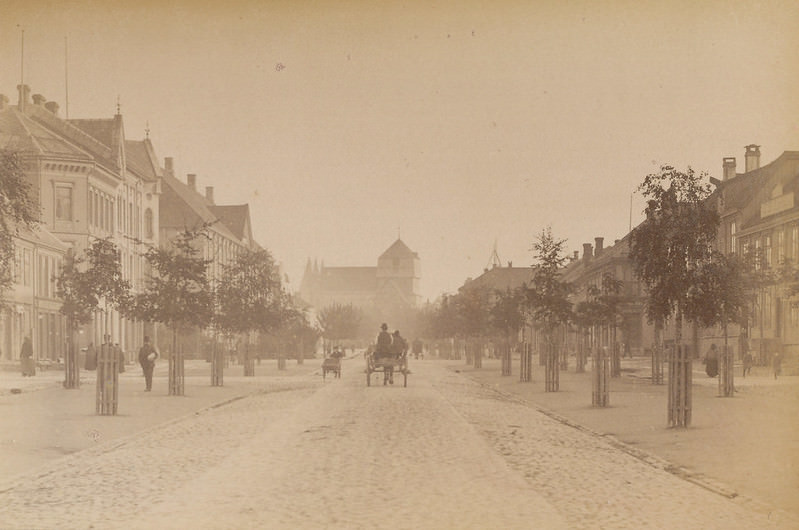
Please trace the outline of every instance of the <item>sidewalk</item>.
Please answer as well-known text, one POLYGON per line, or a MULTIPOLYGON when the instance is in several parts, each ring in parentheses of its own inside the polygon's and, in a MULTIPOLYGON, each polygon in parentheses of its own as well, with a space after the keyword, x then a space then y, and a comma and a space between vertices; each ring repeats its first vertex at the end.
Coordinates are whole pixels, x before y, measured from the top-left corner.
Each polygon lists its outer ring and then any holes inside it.
POLYGON ((482 369, 475 369, 461 361, 445 361, 448 367, 506 394, 522 399, 561 421, 619 440, 624 449, 645 459, 650 454, 678 467, 670 471, 720 493, 799 513, 799 396, 799 376, 785 376, 775 380, 766 368, 753 369, 752 374, 743 379, 739 367, 735 373, 736 394, 734 398, 718 398, 718 380, 707 376, 700 361, 694 362, 692 424, 688 429, 671 429, 667 427, 667 385, 651 385, 649 357, 622 360, 622 377, 610 379, 610 408, 591 407, 592 386, 591 373, 575 374, 573 361, 569 371, 560 371, 560 392, 544 392, 544 368, 534 364, 532 383, 521 383, 518 379, 519 360, 514 360, 513 375, 503 378, 499 359, 484 360, 482 369))
POLYGON ((185 396, 167 396, 167 362, 159 362, 156 368, 152 392, 145 392, 142 372, 138 365, 127 365, 125 372, 120 374, 119 406, 117 416, 98 416, 95 412, 95 372, 81 371, 81 388, 63 389, 64 372, 52 370, 42 371, 33 377, 22 377, 20 373, 0 372, 0 463, 0 490, 20 475, 45 466, 53 460, 76 453, 99 444, 113 444, 159 425, 259 392, 312 387, 322 381, 316 375, 320 362, 316 359, 306 359, 305 364, 297 365, 295 361, 287 362, 287 370, 278 371, 276 360, 266 360, 255 367, 256 377, 243 377, 243 366, 235 365, 226 368, 223 387, 210 387, 210 364, 204 361, 190 360, 185 363, 185 396), (18 389, 20 393, 12 393, 10 389, 18 389))

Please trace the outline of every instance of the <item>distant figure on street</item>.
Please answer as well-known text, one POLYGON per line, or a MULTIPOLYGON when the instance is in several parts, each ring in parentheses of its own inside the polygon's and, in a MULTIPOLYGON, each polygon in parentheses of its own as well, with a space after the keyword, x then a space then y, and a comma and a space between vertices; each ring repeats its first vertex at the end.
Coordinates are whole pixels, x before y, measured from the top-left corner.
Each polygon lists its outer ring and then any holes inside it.
POLYGON ((155 362, 159 355, 153 346, 151 345, 149 336, 144 336, 144 342, 139 351, 139 362, 142 367, 146 385, 145 391, 151 391, 152 385, 152 380, 155 362))
POLYGON ((776 380, 781 373, 781 366, 783 355, 780 351, 774 353, 772 360, 773 366, 774 379, 776 380))
POLYGON ((705 364, 706 372, 709 377, 716 377, 718 374, 718 353, 716 343, 712 343, 709 351, 705 354, 705 364))
POLYGON ((23 341, 20 354, 21 368, 21 372, 23 376, 35 376, 35 365, 33 357, 33 353, 32 342, 30 336, 26 336, 23 341))
POLYGON ((124 353, 118 343, 114 343, 114 350, 117 356, 118 360, 118 372, 121 373, 125 372, 125 357, 124 353))
MULTIPOLYGON (((408 345, 407 341, 401 336, 399 330, 395 330, 392 336, 392 340, 390 357, 394 359, 400 359, 406 355, 407 355, 408 345)), ((393 384, 393 365, 385 368, 388 370, 387 374, 384 372, 384 380, 386 375, 387 375, 389 384, 393 384)))
POLYGON ((93 342, 90 342, 87 347, 85 363, 85 369, 89 371, 94 371, 97 366, 97 353, 94 346, 93 342))
POLYGON ((750 352, 746 352, 743 357, 743 377, 746 377, 746 375, 751 373, 751 370, 754 363, 754 359, 750 352))
POLYGON ((412 349, 414 356, 415 359, 419 359, 421 355, 423 359, 423 342, 418 338, 413 341, 412 345, 412 349))
POLYGON ((391 334, 387 331, 388 327, 386 323, 381 324, 381 330, 377 337, 374 355, 376 360, 377 359, 391 355, 391 349, 392 339, 391 334))

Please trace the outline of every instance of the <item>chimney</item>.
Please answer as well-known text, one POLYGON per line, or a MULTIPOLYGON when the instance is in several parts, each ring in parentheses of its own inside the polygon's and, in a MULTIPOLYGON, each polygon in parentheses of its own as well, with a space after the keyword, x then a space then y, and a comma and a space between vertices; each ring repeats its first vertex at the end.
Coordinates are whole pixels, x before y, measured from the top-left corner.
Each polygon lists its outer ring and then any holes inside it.
POLYGON ((30 86, 23 84, 17 85, 17 87, 19 94, 19 99, 18 106, 20 111, 24 111, 25 106, 28 102, 28 98, 30 93, 30 86))
POLYGON ((745 172, 749 173, 748 172, 759 169, 760 165, 760 153, 758 145, 750 144, 745 147, 746 151, 745 154, 745 172))
POLYGON ((725 181, 735 177, 736 175, 736 157, 724 157, 723 160, 723 180, 725 181))
POLYGON ((513 264, 512 266, 512 261, 508 261, 507 264, 508 262, 508 268, 512 268, 513 264))
POLYGON ((60 106, 55 101, 50 101, 44 104, 45 108, 55 115, 56 115, 57 117, 60 106))
POLYGON ((47 100, 46 99, 42 94, 33 94, 32 98, 34 105, 41 106, 43 106, 47 100))
POLYGON ((583 246, 583 258, 586 262, 591 260, 592 255, 592 245, 589 243, 584 243, 583 246))
POLYGON ((600 255, 603 249, 603 244, 604 238, 602 237, 595 237, 595 249, 594 254, 597 258, 600 255))
POLYGON ((165 167, 164 168, 166 173, 170 176, 174 177, 174 162, 173 157, 165 157, 164 162, 165 167))
POLYGON ((187 183, 189 187, 192 191, 196 191, 196 174, 187 174, 187 183))
POLYGON ((579 259, 579 251, 575 250, 573 253, 573 256, 572 261, 575 261, 579 259))
POLYGON ((2 94, 0 94, 0 111, 4 111, 8 109, 9 107, 9 99, 6 95, 2 94))
POLYGON ((214 201, 214 190, 213 186, 206 186, 205 189, 205 194, 207 201, 211 203, 211 204, 215 204, 214 201))

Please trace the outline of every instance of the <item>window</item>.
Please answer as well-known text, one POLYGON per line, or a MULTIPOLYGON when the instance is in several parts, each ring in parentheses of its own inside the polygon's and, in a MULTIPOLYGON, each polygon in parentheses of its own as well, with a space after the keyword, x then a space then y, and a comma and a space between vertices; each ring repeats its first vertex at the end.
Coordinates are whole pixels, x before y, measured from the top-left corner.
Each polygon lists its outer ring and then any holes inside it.
POLYGON ((147 208, 144 215, 145 230, 145 234, 147 238, 152 239, 154 236, 153 217, 153 213, 151 209, 147 208))
POLYGON ((799 263, 799 225, 794 225, 792 229, 792 237, 791 235, 792 243, 792 262, 795 264, 799 263))
POLYGON ((764 249, 765 263, 768 269, 773 266, 772 257, 772 243, 771 236, 767 235, 764 239, 764 249))
POLYGON ((55 216, 56 220, 65 221, 73 221, 72 202, 72 190, 71 186, 57 185, 55 189, 55 216))
POLYGON ((729 230, 730 236, 729 240, 730 246, 728 250, 729 253, 736 253, 737 249, 737 239, 736 237, 737 225, 735 221, 732 221, 729 226, 729 230))
POLYGON ((779 265, 783 263, 785 259, 785 244, 784 231, 783 229, 779 229, 776 234, 777 260, 777 264, 779 265))

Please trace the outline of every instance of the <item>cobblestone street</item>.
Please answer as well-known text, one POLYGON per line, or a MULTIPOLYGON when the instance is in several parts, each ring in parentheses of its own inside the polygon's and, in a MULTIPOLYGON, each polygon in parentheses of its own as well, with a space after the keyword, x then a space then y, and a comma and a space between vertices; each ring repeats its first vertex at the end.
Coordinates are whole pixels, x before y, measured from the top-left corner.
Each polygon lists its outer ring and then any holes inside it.
POLYGON ((112 443, 99 444, 56 461, 7 485, 0 495, 2 528, 727 528, 797 528, 797 520, 782 512, 769 512, 731 500, 679 478, 597 436, 563 424, 520 401, 491 390, 434 362, 415 363, 406 389, 400 385, 367 387, 360 359, 345 361, 343 378, 323 381, 316 375, 301 375, 291 385, 272 385, 267 392, 254 394, 112 443))

